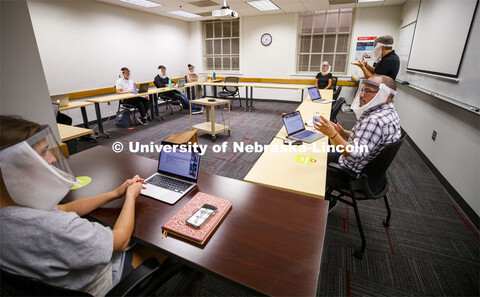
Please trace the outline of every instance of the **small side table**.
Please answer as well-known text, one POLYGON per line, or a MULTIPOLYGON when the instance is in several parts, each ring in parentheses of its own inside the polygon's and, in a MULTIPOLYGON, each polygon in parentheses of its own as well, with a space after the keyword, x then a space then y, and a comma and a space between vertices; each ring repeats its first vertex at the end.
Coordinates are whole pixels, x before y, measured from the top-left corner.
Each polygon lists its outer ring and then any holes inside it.
POLYGON ((227 130, 229 137, 231 133, 230 122, 230 100, 221 99, 215 98, 201 98, 203 99, 190 100, 190 115, 191 129, 196 129, 199 131, 212 135, 212 140, 215 141, 216 139, 216 135, 227 130), (193 125, 192 112, 191 104, 205 106, 206 118, 206 122, 199 124, 193 125), (226 125, 215 123, 215 106, 225 105, 226 103, 228 107, 228 125, 226 125), (216 101, 207 101, 210 99, 216 101))

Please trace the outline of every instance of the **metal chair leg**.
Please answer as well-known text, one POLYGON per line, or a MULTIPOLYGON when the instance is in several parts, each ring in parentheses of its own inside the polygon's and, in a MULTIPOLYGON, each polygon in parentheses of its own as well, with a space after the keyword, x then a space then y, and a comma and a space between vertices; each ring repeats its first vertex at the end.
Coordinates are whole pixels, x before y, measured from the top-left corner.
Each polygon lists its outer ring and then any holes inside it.
POLYGON ((362 259, 366 246, 366 241, 361 222, 359 214, 357 202, 355 198, 353 196, 352 198, 352 202, 354 209, 357 223, 361 238, 362 242, 362 244, 360 250, 356 250, 353 255, 356 258, 360 260, 362 259))
POLYGON ((383 196, 386 207, 387 211, 387 216, 386 220, 383 221, 383 225, 386 227, 389 227, 389 224, 391 216, 391 210, 388 202, 387 195, 383 196))

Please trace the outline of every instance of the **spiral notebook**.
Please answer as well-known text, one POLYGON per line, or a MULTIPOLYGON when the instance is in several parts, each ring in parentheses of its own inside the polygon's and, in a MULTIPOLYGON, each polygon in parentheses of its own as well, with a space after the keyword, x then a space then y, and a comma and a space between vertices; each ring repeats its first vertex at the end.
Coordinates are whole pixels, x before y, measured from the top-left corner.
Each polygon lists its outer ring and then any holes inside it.
POLYGON ((171 218, 162 226, 164 237, 170 235, 176 236, 187 240, 199 245, 204 245, 213 234, 214 232, 226 216, 232 207, 232 201, 210 195, 200 192, 199 192, 185 205, 171 218), (217 207, 217 211, 210 217, 208 221, 199 228, 195 228, 186 224, 187 219, 195 213, 200 208, 205 204, 209 204, 217 207))

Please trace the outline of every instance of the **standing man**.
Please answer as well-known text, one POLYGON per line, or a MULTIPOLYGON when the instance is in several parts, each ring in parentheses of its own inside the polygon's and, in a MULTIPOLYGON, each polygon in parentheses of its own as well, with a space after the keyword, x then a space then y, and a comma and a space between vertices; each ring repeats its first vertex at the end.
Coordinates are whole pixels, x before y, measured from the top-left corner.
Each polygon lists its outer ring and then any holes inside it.
MULTIPOLYGON (((122 100, 122 103, 129 104, 134 106, 138 109, 141 117, 136 119, 142 125, 147 125, 148 121, 147 115, 147 111, 149 110, 150 105, 148 100, 143 97, 136 97, 122 100)), ((122 67, 120 77, 116 82, 115 86, 117 94, 134 93, 134 81, 129 79, 130 75, 130 70, 126 67, 122 67)))
POLYGON ((395 80, 399 70, 400 66, 400 61, 398 56, 392 48, 393 43, 394 41, 392 36, 388 35, 383 36, 379 37, 374 41, 374 49, 372 53, 372 59, 377 62, 372 66, 368 65, 363 56, 361 61, 352 62, 351 64, 360 67, 364 74, 365 78, 368 79, 374 75, 385 75, 390 77, 395 80), (379 58, 381 60, 378 62, 379 58))

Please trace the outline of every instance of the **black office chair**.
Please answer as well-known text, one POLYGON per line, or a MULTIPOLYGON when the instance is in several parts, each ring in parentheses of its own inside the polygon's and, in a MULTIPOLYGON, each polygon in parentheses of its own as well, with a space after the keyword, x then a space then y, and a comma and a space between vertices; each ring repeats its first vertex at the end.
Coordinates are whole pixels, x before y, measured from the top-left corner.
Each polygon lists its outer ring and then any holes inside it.
POLYGON ((335 186, 329 186, 326 191, 325 199, 331 201, 332 204, 334 200, 339 201, 353 207, 355 212, 356 219, 362 242, 360 250, 356 250, 353 255, 356 259, 362 259, 366 245, 366 241, 361 222, 357 205, 357 201, 361 200, 378 199, 383 198, 387 209, 387 216, 383 223, 384 227, 389 227, 391 212, 387 197, 387 193, 389 188, 389 184, 386 172, 397 153, 407 134, 403 132, 401 138, 397 141, 388 145, 371 161, 364 168, 358 178, 356 173, 339 165, 338 163, 329 163, 327 167, 327 176, 331 174, 336 177, 338 176, 339 184, 335 186), (342 198, 344 196, 351 197, 352 201, 348 201, 342 198), (333 195, 333 191, 339 192, 339 195, 333 195))
POLYGON ((342 89, 342 86, 338 86, 334 92, 333 93, 333 100, 337 100, 339 96, 342 89))
POLYGON ((337 100, 336 100, 332 106, 331 110, 330 121, 337 123, 337 116, 340 110, 341 110, 341 106, 344 104, 345 100, 346 99, 342 97, 337 100))
MULTIPOLYGON (((180 271, 182 265, 173 261, 169 258, 161 264, 154 258, 149 258, 133 271, 129 274, 106 294, 106 296, 152 296, 156 289, 159 287, 174 275, 180 271), (149 279, 140 289, 140 285, 149 278, 149 279)), ((12 274, 1 269, 1 296, 92 296, 84 292, 59 287, 44 283, 36 279, 12 274)))
MULTIPOLYGON (((165 102, 166 110, 170 109, 170 115, 173 115, 173 110, 172 105, 179 105, 180 109, 179 110, 180 112, 183 108, 180 100, 175 100, 172 98, 166 95, 164 94, 166 93, 159 93, 158 96, 158 98, 163 100, 165 102)), ((155 83, 155 79, 154 82, 154 83, 157 88, 162 88, 165 86, 160 86, 155 83)))
MULTIPOLYGON (((227 86, 223 86, 225 87, 222 87, 222 91, 218 92, 218 96, 222 98, 226 99, 231 97, 232 101, 237 95, 240 103, 240 107, 242 107, 241 100, 238 87, 227 86)), ((239 78, 237 77, 225 77, 224 83, 237 83, 239 82, 239 78)), ((230 108, 231 110, 232 108, 232 103, 230 108)))
POLYGON ((338 77, 332 76, 332 86, 330 88, 335 92, 337 88, 337 85, 338 77))

